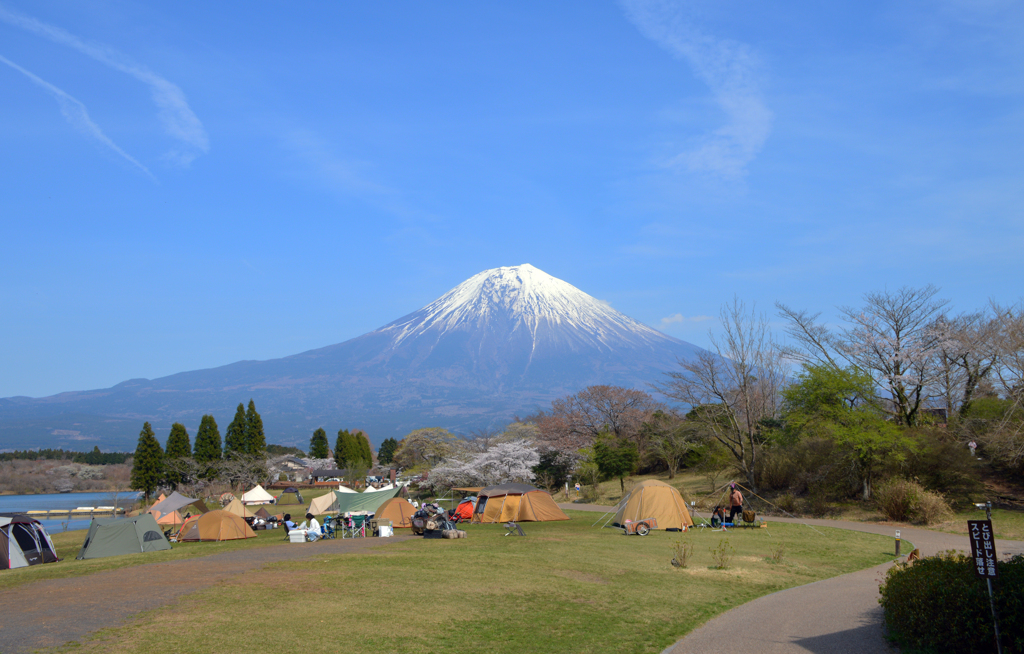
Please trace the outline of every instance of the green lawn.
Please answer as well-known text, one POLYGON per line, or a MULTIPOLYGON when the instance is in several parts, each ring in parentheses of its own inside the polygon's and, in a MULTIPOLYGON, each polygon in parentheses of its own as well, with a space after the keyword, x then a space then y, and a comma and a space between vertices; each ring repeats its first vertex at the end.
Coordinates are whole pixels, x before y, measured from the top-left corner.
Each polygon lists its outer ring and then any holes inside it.
POLYGON ((875 565, 890 558, 891 538, 823 528, 820 535, 802 525, 774 524, 767 529, 680 533, 656 532, 647 537, 625 537, 619 530, 590 527, 597 515, 572 511, 570 522, 524 524, 527 537, 503 537, 504 529, 497 525, 469 525, 468 538, 453 541, 415 539, 367 553, 317 556, 309 560, 273 564, 178 600, 170 606, 143 614, 123 628, 106 630, 80 646, 85 651, 156 652, 172 641, 177 652, 233 651, 243 636, 250 652, 313 651, 377 652, 658 652, 710 617, 767 593, 875 565), (694 554, 688 569, 670 566, 674 542, 692 543, 694 554), (736 550, 728 569, 714 569, 711 551, 725 541, 736 550), (240 632, 239 616, 261 616, 281 628, 240 632), (783 542, 786 557, 778 564, 765 559, 783 542), (187 628, 188 638, 178 637, 187 628))

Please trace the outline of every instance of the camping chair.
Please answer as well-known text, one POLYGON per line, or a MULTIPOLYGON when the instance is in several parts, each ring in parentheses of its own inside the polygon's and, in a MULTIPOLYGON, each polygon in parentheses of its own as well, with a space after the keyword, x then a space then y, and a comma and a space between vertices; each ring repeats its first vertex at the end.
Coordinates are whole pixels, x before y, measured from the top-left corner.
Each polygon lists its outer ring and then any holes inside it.
POLYGON ((365 537, 365 524, 367 519, 367 515, 352 515, 347 518, 342 534, 344 539, 346 537, 352 538, 361 537, 365 537))
POLYGON ((336 539, 335 520, 332 516, 326 516, 324 519, 324 523, 321 529, 321 539, 336 539))
POLYGON ((525 536, 524 532, 519 524, 513 521, 507 523, 505 523, 504 526, 507 530, 504 536, 512 535, 525 536))

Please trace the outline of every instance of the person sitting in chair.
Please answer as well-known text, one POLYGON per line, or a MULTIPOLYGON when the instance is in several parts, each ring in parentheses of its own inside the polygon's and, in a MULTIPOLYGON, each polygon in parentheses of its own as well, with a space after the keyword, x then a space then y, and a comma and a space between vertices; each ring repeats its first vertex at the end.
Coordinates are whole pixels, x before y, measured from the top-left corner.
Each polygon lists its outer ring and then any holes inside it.
POLYGON ((283 518, 283 522, 285 529, 286 533, 290 531, 296 527, 296 524, 292 520, 290 514, 285 514, 283 518))
POLYGON ((735 483, 731 483, 731 491, 729 496, 730 500, 730 505, 729 522, 735 524, 735 516, 742 513, 743 497, 735 483))
POLYGON ((306 534, 309 541, 312 542, 322 537, 321 525, 311 513, 307 513, 305 517, 308 522, 306 534))

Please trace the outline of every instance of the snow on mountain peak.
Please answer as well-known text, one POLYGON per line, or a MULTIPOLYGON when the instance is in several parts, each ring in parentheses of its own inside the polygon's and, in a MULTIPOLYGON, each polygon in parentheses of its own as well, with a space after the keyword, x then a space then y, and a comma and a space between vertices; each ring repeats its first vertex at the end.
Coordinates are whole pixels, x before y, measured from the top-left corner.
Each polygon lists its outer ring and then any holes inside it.
POLYGON ((395 346, 408 339, 431 333, 438 337, 450 331, 479 329, 497 323, 507 326, 511 334, 526 329, 536 345, 539 330, 558 330, 566 334, 568 339, 609 348, 624 339, 635 345, 648 345, 675 340, 628 317, 564 281, 554 277, 529 264, 516 266, 501 267, 483 271, 463 282, 427 306, 384 327, 379 331, 392 331, 395 346))

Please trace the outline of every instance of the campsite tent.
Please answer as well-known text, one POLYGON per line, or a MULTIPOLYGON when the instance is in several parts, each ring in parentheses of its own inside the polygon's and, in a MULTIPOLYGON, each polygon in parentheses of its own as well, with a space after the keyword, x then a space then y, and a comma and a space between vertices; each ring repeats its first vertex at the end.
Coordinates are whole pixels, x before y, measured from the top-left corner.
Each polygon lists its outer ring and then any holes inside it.
POLYGON ((0 569, 10 569, 58 561, 56 551, 50 538, 40 522, 24 515, 14 514, 0 515, 0 569))
POLYGON ((658 529, 680 529, 691 526, 693 522, 682 497, 677 489, 659 480, 649 479, 637 484, 621 501, 612 522, 617 526, 623 525, 626 519, 634 521, 650 518, 656 518, 658 529))
POLYGON ((262 486, 258 484, 252 489, 242 495, 241 499, 242 503, 247 505, 252 504, 269 504, 274 502, 275 498, 265 490, 262 486))
POLYGON ((356 493, 359 492, 355 490, 346 486, 342 485, 339 484, 339 486, 337 490, 338 492, 347 493, 356 493))
POLYGON ((166 514, 183 508, 190 505, 196 508, 200 513, 205 513, 208 509, 203 501, 199 499, 189 498, 175 492, 162 501, 157 503, 150 507, 149 511, 158 516, 166 514))
POLYGON ((558 507, 549 493, 527 484, 515 483, 507 483, 480 489, 472 519, 473 523, 492 523, 512 521, 522 522, 535 521, 553 521, 570 519, 558 507))
POLYGON ((368 486, 364 491, 364 493, 369 493, 386 491, 391 490, 395 487, 390 484, 387 485, 380 488, 375 488, 372 486, 368 486))
POLYGON ((243 518, 251 518, 255 515, 245 507, 238 499, 234 499, 226 506, 225 506, 223 510, 243 518))
POLYGON ((375 512, 384 502, 396 496, 400 489, 394 488, 390 490, 367 493, 345 493, 338 491, 332 492, 336 499, 338 513, 345 513, 359 511, 375 512))
POLYGON ((411 519, 416 510, 408 500, 401 498, 395 497, 386 501, 378 507, 375 513, 375 518, 380 519, 391 520, 394 528, 411 528, 412 524, 411 519))
POLYGON ((269 520, 271 516, 264 507, 261 507, 255 514, 256 517, 261 518, 265 520, 269 520))
POLYGON ((178 511, 172 511, 162 515, 153 514, 156 519, 157 517, 157 524, 163 526, 179 527, 183 524, 184 520, 178 511))
POLYGON ((106 557, 119 555, 172 549, 170 545, 151 514, 143 514, 135 517, 93 519, 86 538, 76 558, 80 560, 106 557))
POLYGON ((328 514, 334 514, 338 513, 338 508, 336 496, 334 492, 328 492, 327 494, 313 499, 310 504, 307 512, 316 516, 328 514))
POLYGON ((256 537, 255 533, 241 517, 223 510, 215 510, 204 514, 190 518, 182 527, 178 535, 178 541, 219 541, 252 538, 256 537))
POLYGON ((459 517, 462 520, 471 520, 477 499, 474 495, 474 497, 465 498, 460 502, 455 511, 454 515, 459 517))

